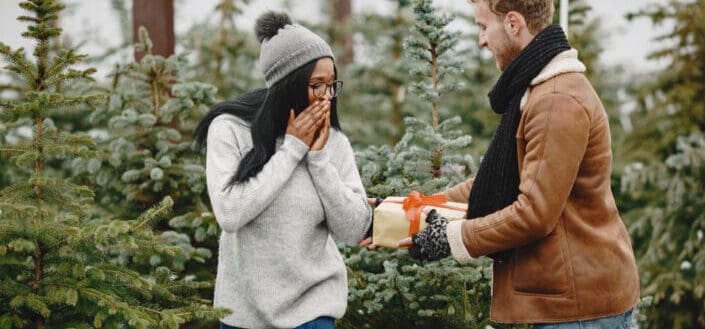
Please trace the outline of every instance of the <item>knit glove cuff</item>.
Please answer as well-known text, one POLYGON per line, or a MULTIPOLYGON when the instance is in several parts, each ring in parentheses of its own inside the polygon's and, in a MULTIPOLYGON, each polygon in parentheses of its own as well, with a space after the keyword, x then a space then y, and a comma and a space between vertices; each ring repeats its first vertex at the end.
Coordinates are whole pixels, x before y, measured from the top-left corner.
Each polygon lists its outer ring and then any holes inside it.
POLYGON ((409 250, 410 256, 416 259, 430 261, 445 258, 451 254, 450 247, 447 238, 446 229, 447 231, 448 220, 440 215, 434 208, 427 214, 426 221, 429 225, 422 231, 412 236, 413 245, 409 250))

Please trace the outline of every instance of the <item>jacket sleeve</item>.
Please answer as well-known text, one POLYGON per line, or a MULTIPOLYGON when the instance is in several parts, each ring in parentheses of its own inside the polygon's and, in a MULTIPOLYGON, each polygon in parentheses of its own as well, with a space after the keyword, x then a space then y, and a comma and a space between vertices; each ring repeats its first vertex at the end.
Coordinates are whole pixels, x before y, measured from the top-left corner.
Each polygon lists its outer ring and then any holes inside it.
POLYGON ((590 127, 590 120, 584 108, 574 99, 567 95, 554 93, 540 97, 532 107, 528 108, 522 133, 526 150, 520 175, 519 195, 516 201, 503 209, 483 217, 464 221, 460 224, 462 241, 471 257, 476 257, 514 248, 528 244, 544 237, 552 232, 560 217, 571 192, 587 147, 590 127))
POLYGON ((461 202, 466 203, 468 202, 470 193, 472 189, 473 181, 474 183, 474 178, 471 178, 454 186, 448 189, 442 193, 446 196, 446 199, 450 202, 461 202))
POLYGON ((209 128, 207 140, 206 172, 209 195, 215 217, 221 228, 228 233, 234 232, 254 219, 271 203, 293 172, 308 150, 308 146, 292 135, 286 135, 281 146, 263 167, 259 173, 242 183, 237 183, 231 187, 224 188, 236 171, 240 162, 244 156, 244 145, 239 145, 236 130, 244 128, 235 123, 224 120, 214 120, 209 128))
POLYGON ((347 139, 340 133, 333 149, 341 154, 336 154, 340 159, 340 165, 337 169, 331 161, 328 147, 318 151, 310 151, 307 156, 308 168, 324 209, 326 221, 334 240, 350 245, 357 245, 364 237, 371 224, 372 218, 372 211, 367 201, 365 192, 356 165, 352 148, 347 139))

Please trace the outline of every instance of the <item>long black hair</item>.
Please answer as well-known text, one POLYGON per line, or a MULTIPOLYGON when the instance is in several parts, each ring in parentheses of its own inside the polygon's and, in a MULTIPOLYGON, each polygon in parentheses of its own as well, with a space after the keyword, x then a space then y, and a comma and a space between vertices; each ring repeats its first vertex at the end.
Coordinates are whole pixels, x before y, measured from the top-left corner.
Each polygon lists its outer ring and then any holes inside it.
MULTIPOLYGON (((296 115, 300 114, 308 105, 308 89, 310 78, 318 60, 314 60, 297 69, 269 88, 257 89, 231 100, 216 104, 202 119, 195 130, 196 147, 199 152, 206 146, 208 129, 213 119, 222 114, 229 114, 234 115, 249 123, 253 147, 241 160, 235 173, 230 179, 226 188, 238 183, 242 183, 259 173, 276 151, 276 139, 285 135, 290 109, 294 109, 296 115)), ((334 97, 331 102, 330 117, 331 127, 340 130, 340 126, 337 114, 337 101, 334 97)), ((337 69, 335 69, 335 78, 337 78, 337 69)))

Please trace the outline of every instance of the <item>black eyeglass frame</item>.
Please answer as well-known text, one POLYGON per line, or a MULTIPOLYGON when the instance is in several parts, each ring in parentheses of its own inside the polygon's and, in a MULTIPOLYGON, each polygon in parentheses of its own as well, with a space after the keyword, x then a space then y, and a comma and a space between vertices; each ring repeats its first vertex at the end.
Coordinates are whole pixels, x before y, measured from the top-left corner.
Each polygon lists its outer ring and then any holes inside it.
POLYGON ((328 92, 335 98, 339 96, 342 93, 343 81, 339 80, 335 80, 330 83, 320 82, 313 83, 309 83, 309 87, 312 88, 314 96, 317 98, 321 98, 328 92), (320 95, 318 89, 322 85, 326 85, 326 87, 320 95))

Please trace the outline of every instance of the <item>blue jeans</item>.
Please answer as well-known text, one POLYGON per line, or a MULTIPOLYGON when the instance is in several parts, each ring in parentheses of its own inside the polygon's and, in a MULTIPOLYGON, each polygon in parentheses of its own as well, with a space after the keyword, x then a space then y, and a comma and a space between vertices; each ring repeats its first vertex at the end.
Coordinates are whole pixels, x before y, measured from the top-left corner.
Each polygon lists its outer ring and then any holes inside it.
MULTIPOLYGON (((305 323, 295 328, 297 329, 334 329, 334 319, 330 317, 320 317, 305 323)), ((243 328, 235 327, 227 325, 221 322, 220 323, 220 329, 245 329, 243 328)))
POLYGON ((589 320, 559 323, 534 324, 533 328, 536 329, 630 329, 631 327, 633 309, 631 309, 625 313, 613 316, 589 320))

